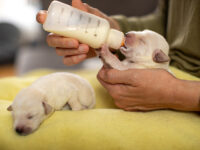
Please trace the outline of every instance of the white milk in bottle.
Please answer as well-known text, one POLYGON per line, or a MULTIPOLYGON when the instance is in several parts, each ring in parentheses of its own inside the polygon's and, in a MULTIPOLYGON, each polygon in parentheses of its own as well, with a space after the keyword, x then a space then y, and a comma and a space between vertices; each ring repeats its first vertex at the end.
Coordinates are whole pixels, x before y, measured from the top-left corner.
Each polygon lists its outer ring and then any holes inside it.
POLYGON ((50 32, 67 37, 69 37, 77 39, 82 43, 88 44, 90 47, 95 48, 100 48, 102 44, 106 43, 111 48, 116 49, 120 48, 124 41, 124 34, 121 32, 117 30, 113 29, 110 28, 110 25, 108 21, 104 19, 89 13, 80 10, 72 7, 71 6, 57 1, 53 1, 50 5, 48 9, 47 17, 43 26, 44 30, 50 32))

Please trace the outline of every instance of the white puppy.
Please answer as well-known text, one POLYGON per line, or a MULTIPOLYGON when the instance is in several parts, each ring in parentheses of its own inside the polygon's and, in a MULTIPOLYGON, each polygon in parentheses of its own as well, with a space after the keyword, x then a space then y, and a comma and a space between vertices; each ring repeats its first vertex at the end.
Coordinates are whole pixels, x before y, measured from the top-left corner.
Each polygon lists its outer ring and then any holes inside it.
POLYGON ((67 109, 71 108, 72 110, 76 110, 89 109, 94 107, 95 103, 95 95, 94 91, 89 82, 78 76, 73 74, 67 73, 55 73, 42 77, 35 81, 33 84, 19 92, 12 104, 6 109, 12 112, 14 123, 14 128, 16 132, 22 135, 26 135, 32 132, 38 128, 41 122, 47 118, 53 112, 57 110, 67 109))
POLYGON ((100 56, 104 63, 105 64, 110 67, 113 68, 120 70, 126 70, 132 68, 162 68, 168 70, 169 60, 168 54, 169 50, 169 46, 166 40, 159 34, 155 32, 149 30, 145 30, 140 32, 132 31, 126 33, 125 42, 125 46, 120 48, 120 52, 126 57, 123 61, 121 61, 115 56, 111 53, 106 45, 103 45, 103 46, 100 52, 100 56))

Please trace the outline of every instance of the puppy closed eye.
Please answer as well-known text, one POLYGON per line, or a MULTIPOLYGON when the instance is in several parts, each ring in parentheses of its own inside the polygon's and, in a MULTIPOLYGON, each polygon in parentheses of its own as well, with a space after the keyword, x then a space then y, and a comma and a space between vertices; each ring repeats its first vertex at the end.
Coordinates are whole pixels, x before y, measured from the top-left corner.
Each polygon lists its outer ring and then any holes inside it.
POLYGON ((146 44, 145 40, 141 38, 140 37, 139 41, 144 44, 146 44))
POLYGON ((32 115, 29 115, 28 114, 27 119, 31 119, 35 116, 32 115))

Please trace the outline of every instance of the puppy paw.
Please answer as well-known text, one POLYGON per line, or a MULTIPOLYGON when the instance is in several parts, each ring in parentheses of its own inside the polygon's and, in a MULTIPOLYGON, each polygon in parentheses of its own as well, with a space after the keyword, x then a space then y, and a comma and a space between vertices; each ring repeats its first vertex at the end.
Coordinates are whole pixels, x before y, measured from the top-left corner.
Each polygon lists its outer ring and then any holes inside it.
POLYGON ((102 57, 109 56, 110 52, 110 51, 107 45, 105 44, 103 44, 101 49, 100 52, 100 56, 102 57))

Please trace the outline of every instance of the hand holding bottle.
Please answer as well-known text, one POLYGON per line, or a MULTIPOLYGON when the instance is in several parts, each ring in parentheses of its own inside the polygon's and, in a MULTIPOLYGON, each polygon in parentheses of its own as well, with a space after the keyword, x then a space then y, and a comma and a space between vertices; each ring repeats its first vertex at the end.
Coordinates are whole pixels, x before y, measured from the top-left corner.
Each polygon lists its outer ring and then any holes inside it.
MULTIPOLYGON (((77 64, 86 59, 87 58, 94 57, 95 55, 94 49, 90 48, 88 45, 84 44, 80 44, 78 40, 72 38, 62 37, 52 33, 47 36, 47 42, 49 46, 56 48, 56 51, 59 56, 63 56, 64 58, 63 60, 64 64, 68 65, 72 65, 77 64)), ((72 0, 72 6, 81 10, 84 11, 91 13, 100 17, 104 18, 109 21, 111 27, 117 29, 119 29, 119 26, 116 21, 115 21, 104 14, 98 10, 89 6, 90 5, 84 4, 79 0, 72 0)), ((37 15, 37 21, 42 24, 44 23, 46 18, 47 12, 45 11, 40 11, 37 15)))

